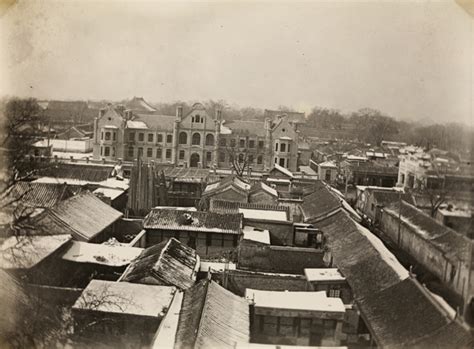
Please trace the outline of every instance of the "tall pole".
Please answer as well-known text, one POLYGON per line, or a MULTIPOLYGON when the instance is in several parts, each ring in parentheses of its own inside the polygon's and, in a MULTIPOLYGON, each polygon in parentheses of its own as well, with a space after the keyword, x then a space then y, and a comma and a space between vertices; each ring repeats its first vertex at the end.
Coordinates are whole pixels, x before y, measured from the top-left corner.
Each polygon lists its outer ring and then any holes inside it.
POLYGON ((401 238, 400 234, 401 226, 401 213, 402 205, 401 201, 402 193, 400 190, 399 195, 399 207, 398 224, 398 241, 397 243, 400 248, 400 242, 401 238))

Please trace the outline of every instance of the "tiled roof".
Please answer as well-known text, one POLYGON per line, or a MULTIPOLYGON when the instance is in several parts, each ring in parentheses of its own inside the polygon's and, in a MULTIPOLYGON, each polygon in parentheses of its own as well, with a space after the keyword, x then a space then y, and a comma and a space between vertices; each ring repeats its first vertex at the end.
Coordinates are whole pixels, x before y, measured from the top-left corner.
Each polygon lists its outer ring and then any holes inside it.
POLYGON ((76 239, 84 241, 89 241, 120 218, 123 214, 100 200, 96 196, 89 192, 83 192, 62 202, 49 210, 48 215, 63 226, 65 231, 72 234, 76 239))
POLYGON ((8 196, 13 200, 18 201, 23 205, 29 207, 45 208, 54 206, 59 202, 72 196, 73 194, 72 190, 65 184, 42 183, 26 182, 16 182, 8 196))
POLYGON ((186 289, 190 287, 194 284, 196 277, 196 273, 199 262, 199 257, 194 250, 182 244, 177 240, 173 238, 169 240, 145 249, 129 266, 121 277, 121 281, 136 283, 176 286, 180 289, 186 289))
POLYGON ((240 234, 242 222, 242 214, 223 214, 211 212, 178 210, 161 208, 159 209, 153 209, 145 218, 143 222, 144 228, 151 230, 155 229, 178 230, 212 232, 230 234, 240 234))
POLYGON ((341 200, 329 189, 325 185, 318 181, 316 185, 313 187, 314 191, 308 195, 305 196, 303 202, 300 206, 303 214, 304 220, 307 221, 314 220, 332 213, 339 209, 341 206, 341 200))
POLYGON ((235 188, 238 191, 246 194, 250 191, 251 185, 245 181, 235 175, 231 175, 226 177, 218 182, 207 185, 202 195, 211 195, 225 190, 231 187, 235 188))
POLYGON ((265 137, 265 133, 264 122, 254 120, 250 121, 246 120, 229 120, 224 123, 224 126, 232 130, 232 133, 241 134, 246 134, 255 135, 261 137, 265 137))
POLYGON ((145 123, 149 128, 155 130, 172 131, 173 129, 176 118, 175 116, 162 115, 148 114, 137 114, 133 121, 141 121, 145 123))
MULTIPOLYGON (((273 205, 257 203, 247 203, 231 201, 221 200, 211 200, 210 211, 213 212, 227 214, 233 214, 240 213, 244 210, 261 211, 267 211, 270 216, 272 211, 285 212, 287 220, 289 216, 289 208, 286 206, 273 205)), ((269 216, 268 219, 272 219, 269 216)))
POLYGON ((286 176, 290 178, 292 178, 294 177, 293 173, 284 167, 279 165, 276 162, 273 166, 273 169, 269 172, 273 172, 271 171, 276 170, 280 172, 286 176))
POLYGON ((358 163, 356 164, 349 164, 349 166, 353 172, 361 172, 365 174, 369 174, 390 175, 398 175, 398 167, 392 166, 381 166, 370 163, 358 163))
POLYGON ((318 228, 322 230, 328 239, 328 245, 332 253, 336 265, 348 282, 364 319, 379 346, 384 347, 398 347, 414 345, 423 348, 429 348, 423 343, 434 343, 431 338, 441 331, 448 337, 448 327, 459 333, 462 338, 445 338, 447 347, 451 347, 455 343, 464 343, 469 341, 467 331, 463 331, 458 325, 453 325, 447 314, 429 293, 408 276, 408 272, 401 266, 395 258, 386 248, 381 241, 370 232, 352 220, 344 210, 339 212, 314 224, 318 228))
POLYGON ((91 165, 75 164, 71 164, 57 163, 47 167, 39 172, 39 176, 42 176, 58 178, 66 178, 84 181, 95 182, 100 182, 108 179, 109 178, 114 166, 91 165))
MULTIPOLYGON (((401 218, 412 230, 412 231, 431 243, 445 254, 447 258, 455 262, 459 260, 464 261, 469 261, 470 244, 472 244, 472 240, 461 234, 439 223, 419 209, 403 201, 402 200, 401 218)), ((399 214, 399 202, 395 202, 384 209, 384 212, 398 218, 399 214)))
POLYGON ((260 181, 253 184, 250 190, 250 194, 252 194, 262 190, 275 197, 278 197, 278 192, 273 188, 269 186, 263 182, 260 181))
POLYGON ((0 318, 0 338, 4 339, 8 338, 18 330, 18 326, 24 326, 23 311, 25 307, 28 308, 30 304, 25 291, 21 285, 17 280, 4 270, 0 269, 0 307, 2 310, 2 315, 0 318))
POLYGON ((193 348, 197 349, 206 348, 234 348, 238 344, 249 343, 250 335, 249 305, 245 299, 237 296, 212 281, 207 280, 203 280, 191 288, 185 291, 176 337, 175 348, 193 348))
POLYGON ((407 193, 399 193, 394 191, 380 190, 370 190, 369 188, 369 192, 371 192, 374 198, 377 202, 378 204, 387 205, 393 202, 395 202, 399 200, 401 194, 401 200, 402 200, 411 204, 414 204, 413 196, 407 193))
POLYGON ((143 97, 133 97, 132 99, 125 104, 126 109, 129 109, 135 112, 149 113, 156 112, 156 109, 147 102, 145 101, 143 97))
POLYGON ((376 338, 377 343, 382 347, 396 347, 437 348, 472 348, 473 340, 467 331, 463 329, 461 325, 452 320, 448 320, 446 316, 440 308, 428 298, 427 293, 414 279, 409 278, 365 299, 361 299, 357 302, 363 310, 364 317, 371 326, 376 338))

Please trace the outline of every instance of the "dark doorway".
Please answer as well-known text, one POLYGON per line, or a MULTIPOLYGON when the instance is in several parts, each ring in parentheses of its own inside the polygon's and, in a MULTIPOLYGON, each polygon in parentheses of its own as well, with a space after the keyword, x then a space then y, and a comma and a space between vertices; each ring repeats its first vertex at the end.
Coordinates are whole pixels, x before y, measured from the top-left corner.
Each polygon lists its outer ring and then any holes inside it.
POLYGON ((190 158, 190 167, 198 167, 199 161, 200 163, 200 158, 198 154, 197 153, 193 153, 190 158))

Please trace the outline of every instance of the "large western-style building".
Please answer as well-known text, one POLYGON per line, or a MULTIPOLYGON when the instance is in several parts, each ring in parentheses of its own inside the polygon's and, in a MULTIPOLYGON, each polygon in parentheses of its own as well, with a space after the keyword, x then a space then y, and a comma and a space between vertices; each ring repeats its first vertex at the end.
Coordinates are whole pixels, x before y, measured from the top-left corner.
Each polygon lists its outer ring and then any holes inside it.
POLYGON ((213 116, 201 103, 195 103, 187 113, 178 105, 175 116, 157 115, 155 111, 149 111, 145 113, 119 106, 102 109, 94 122, 93 156, 97 159, 133 161, 139 157, 143 160, 188 167, 207 168, 231 168, 234 161, 247 162, 253 170, 267 170, 273 167, 274 163, 293 171, 297 170, 299 153, 298 148, 298 125, 304 121, 304 113, 294 113, 265 111, 265 121, 223 120, 221 110, 216 110, 213 116))

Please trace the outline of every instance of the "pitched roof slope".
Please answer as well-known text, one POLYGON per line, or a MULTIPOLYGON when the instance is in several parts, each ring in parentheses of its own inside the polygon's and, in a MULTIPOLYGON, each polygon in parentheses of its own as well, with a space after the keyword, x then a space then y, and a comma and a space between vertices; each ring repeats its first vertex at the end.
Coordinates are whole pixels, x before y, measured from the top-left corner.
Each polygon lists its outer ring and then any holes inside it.
POLYGON ((57 178, 67 178, 86 181, 95 182, 99 182, 107 180, 110 176, 114 166, 91 165, 75 164, 69 164, 59 163, 48 167, 38 173, 41 176, 45 176, 57 178))
POLYGON ((264 122, 255 120, 228 120, 230 121, 225 121, 224 126, 232 131, 232 133, 243 134, 249 134, 256 135, 262 137, 266 136, 265 135, 264 122))
MULTIPOLYGON (((401 204, 402 209, 400 213, 402 221, 408 224, 416 234, 428 241, 445 253, 448 258, 455 262, 458 260, 465 261, 469 261, 470 246, 472 240, 461 234, 439 223, 422 211, 414 206, 402 201, 401 204)), ((383 211, 398 218, 399 212, 399 202, 394 202, 383 211)))
POLYGON ((9 194, 13 200, 21 201, 21 204, 25 206, 32 207, 43 208, 52 207, 61 201, 73 195, 72 191, 68 189, 66 184, 45 183, 25 182, 17 182, 12 188, 11 192, 9 194))
POLYGON ((338 210, 342 206, 341 201, 334 193, 323 184, 319 180, 312 190, 313 190, 310 194, 305 196, 303 202, 300 206, 305 221, 316 220, 327 215, 332 213, 338 210))
POLYGON ((242 218, 242 214, 223 214, 212 212, 196 211, 178 210, 163 208, 154 208, 145 218, 142 226, 146 229, 156 229, 179 230, 194 231, 211 232, 231 234, 240 234, 242 218))
POLYGON ((153 246, 146 249, 132 262, 121 277, 121 281, 136 283, 166 285, 176 286, 180 289, 186 289, 190 287, 194 284, 196 277, 196 272, 199 266, 199 257, 194 250, 186 246, 174 238, 172 238, 167 241, 153 246))
POLYGON ((203 196, 214 194, 224 191, 231 187, 244 194, 248 194, 251 187, 251 185, 237 176, 235 175, 231 175, 226 177, 218 182, 207 185, 203 193, 203 196))
POLYGON ((378 238, 350 218, 347 212, 340 210, 335 214, 314 224, 318 228, 322 230, 328 238, 328 243, 336 265, 345 277, 351 288, 364 320, 380 347, 392 347, 413 346, 423 348, 431 347, 427 343, 436 343, 432 337, 440 338, 444 333, 444 347, 451 347, 461 343, 463 347, 472 340, 467 332, 449 318, 447 313, 425 289, 408 276, 408 272, 404 269, 378 238), (454 338, 455 332, 458 338, 454 338))
POLYGON ((212 281, 204 280, 185 291, 176 337, 175 348, 235 348, 236 344, 249 343, 250 332, 249 313, 249 307, 247 301, 243 298, 239 297, 212 281))
POLYGON ((100 200, 96 196, 89 192, 83 192, 62 202, 49 210, 49 215, 53 217, 64 225, 73 235, 77 239, 87 241, 91 240, 121 217, 123 214, 100 200))

